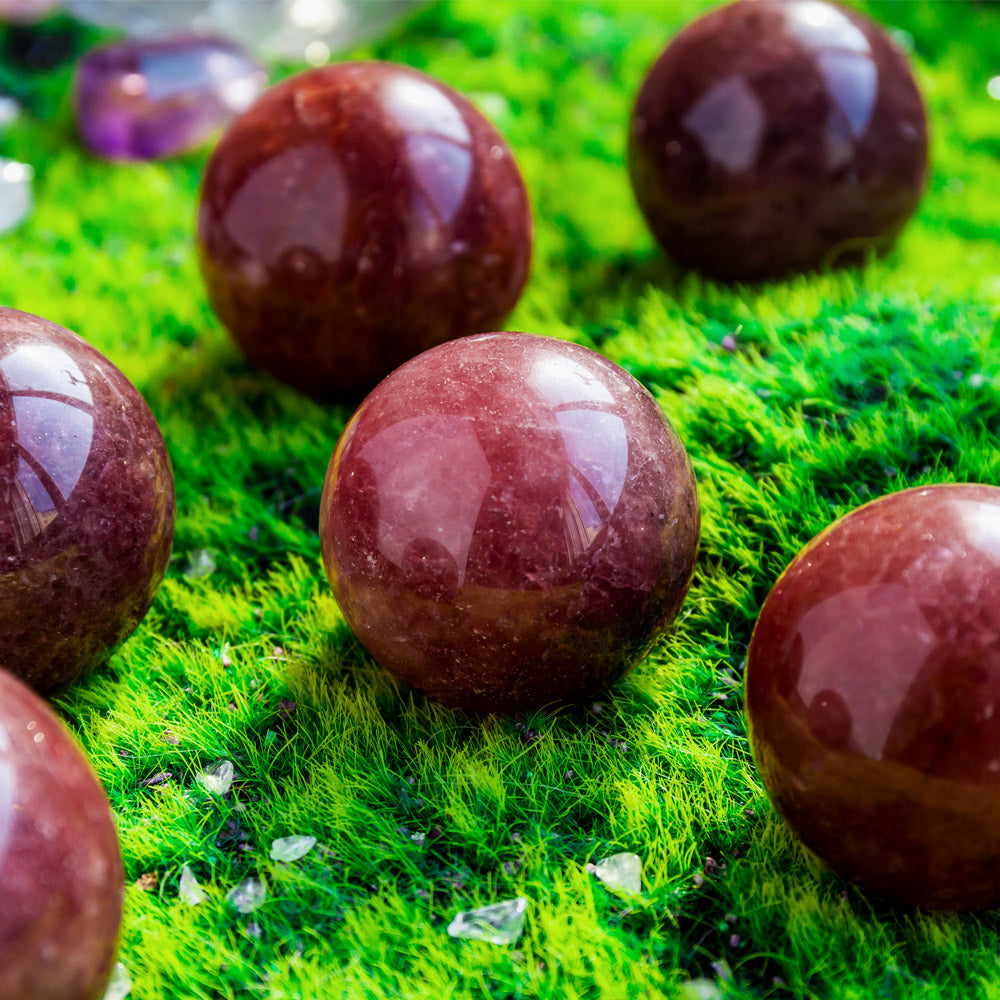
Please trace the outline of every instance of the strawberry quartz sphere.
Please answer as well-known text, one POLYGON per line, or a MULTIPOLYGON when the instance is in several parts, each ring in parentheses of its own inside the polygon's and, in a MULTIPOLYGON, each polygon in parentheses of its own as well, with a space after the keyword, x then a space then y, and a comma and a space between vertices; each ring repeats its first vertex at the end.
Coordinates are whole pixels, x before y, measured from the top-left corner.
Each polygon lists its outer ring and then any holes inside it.
POLYGON ((588 697, 623 675, 646 651, 677 613, 689 585, 699 538, 699 510, 693 474, 685 449, 651 396, 625 371, 583 346, 519 333, 494 333, 451 341, 419 356, 390 375, 368 396, 346 427, 328 468, 321 505, 320 533, 326 570, 343 613, 366 649, 393 675, 449 705, 480 711, 510 711, 588 697))
POLYGON ((210 300, 223 324, 252 362, 286 382, 319 398, 360 397, 393 369, 425 349, 452 338, 499 328, 519 298, 529 270, 532 225, 526 190, 510 150, 495 128, 460 94, 425 74, 394 64, 369 62, 337 64, 310 70, 273 87, 229 129, 213 153, 203 179, 198 225, 200 261, 210 300))
POLYGON ((629 170, 639 205, 658 241, 678 263, 724 279, 760 279, 859 259, 867 250, 886 251, 918 204, 927 170, 927 129, 924 105, 905 56, 876 24, 853 11, 819 0, 744 0, 713 10, 684 29, 655 62, 639 92, 632 118, 629 139, 629 170))
POLYGON ((143 399, 117 368, 78 336, 51 322, 26 313, 0 307, 0 663, 42 692, 64 685, 103 661, 110 649, 131 633, 148 610, 167 567, 174 530, 174 485, 160 429, 143 399))
POLYGON ((910 489, 876 500, 846 515, 811 541, 787 568, 765 601, 751 642, 746 675, 746 700, 754 755, 771 798, 805 844, 844 877, 897 900, 936 908, 991 908, 1000 905, 1000 487, 965 484, 910 489))
POLYGON ((0 1000, 100 1000, 110 977, 122 913, 123 873, 114 822, 105 792, 66 729, 39 698, 7 672, 0 670, 0 937, 0 1000))

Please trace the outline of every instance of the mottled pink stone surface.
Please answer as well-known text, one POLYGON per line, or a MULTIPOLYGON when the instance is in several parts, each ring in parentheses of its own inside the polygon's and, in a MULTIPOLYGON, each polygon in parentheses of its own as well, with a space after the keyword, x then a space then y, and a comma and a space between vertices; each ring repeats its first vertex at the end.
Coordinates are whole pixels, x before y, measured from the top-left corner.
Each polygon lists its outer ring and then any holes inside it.
POLYGON ((655 236, 676 262, 725 279, 755 279, 857 260, 866 250, 886 251, 917 206, 926 178, 927 128, 923 102, 906 59, 881 28, 856 12, 821 0, 744 0, 718 8, 692 23, 673 40, 652 67, 638 94, 629 135, 629 168, 637 200, 655 236))
POLYGON ((369 395, 347 426, 330 463, 322 498, 320 529, 324 561, 337 599, 350 625, 375 659, 400 679, 451 705, 482 711, 508 711, 587 697, 623 675, 647 650, 681 607, 695 562, 699 533, 699 510, 692 470, 684 448, 651 396, 626 372, 590 350, 562 341, 509 332, 465 338, 429 350, 390 375, 369 395))
POLYGON ((745 692, 753 749, 762 777, 775 803, 805 843, 842 876, 904 902, 944 908, 982 908, 1000 905, 1000 487, 966 484, 917 488, 890 495, 851 512, 808 544, 778 580, 763 607, 750 645, 745 692))
POLYGON ((531 251, 531 217, 526 191, 511 152, 497 131, 465 98, 433 78, 402 66, 374 62, 339 64, 308 71, 271 88, 223 137, 207 166, 202 188, 198 227, 201 265, 210 300, 223 323, 250 359, 278 378, 319 397, 360 396, 390 371, 418 353, 450 338, 499 328, 515 304, 527 278, 531 251))
POLYGON ((83 142, 97 155, 116 160, 147 160, 175 155, 198 147, 251 105, 267 84, 267 74, 259 63, 239 46, 222 38, 181 35, 153 40, 131 39, 95 48, 82 57, 75 76, 74 101, 78 129, 83 142))
POLYGON ((112 968, 122 911, 123 872, 114 823, 106 794, 70 735, 47 706, 13 676, 0 669, 0 1000, 101 1000, 112 968))
POLYGON ((168 563, 174 528, 174 486, 161 431, 143 399, 116 367, 75 334, 37 316, 0 307, 0 664, 44 692, 65 684, 99 663, 113 646, 130 634, 149 608, 168 563))

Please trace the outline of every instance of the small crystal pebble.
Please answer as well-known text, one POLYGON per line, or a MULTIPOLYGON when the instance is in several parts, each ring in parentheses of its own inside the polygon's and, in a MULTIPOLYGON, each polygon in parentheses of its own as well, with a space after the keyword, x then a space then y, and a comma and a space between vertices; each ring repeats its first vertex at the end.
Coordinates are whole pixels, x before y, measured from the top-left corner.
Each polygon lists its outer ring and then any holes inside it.
POLYGON ((226 898, 232 907, 242 914, 248 914, 256 910, 265 902, 267 893, 266 888, 262 882, 256 879, 248 878, 235 886, 227 893, 226 898))
POLYGON ((524 916, 529 901, 523 897, 517 898, 485 906, 474 910, 461 912, 453 920, 446 931, 451 937, 486 941, 499 945, 513 944, 523 932, 524 916))
POLYGON ((632 895, 641 895, 641 858, 634 853, 622 852, 605 858, 592 865, 588 865, 587 869, 611 891, 632 895))
POLYGON ((114 967, 111 978, 104 996, 103 1000, 122 1000, 130 994, 132 989, 132 981, 129 972, 121 962, 117 962, 114 967))
POLYGON ((296 61, 325 61, 333 51, 347 47, 385 30, 393 22, 426 0, 282 0, 138 0, 64 0, 64 4, 74 16, 100 24, 122 27, 129 35, 160 35, 180 31, 217 31, 253 47, 267 57, 296 61))
POLYGON ((677 993, 678 1000, 721 1000, 722 994, 720 987, 713 981, 706 978, 698 978, 685 981, 680 986, 677 993))
POLYGON ((174 155, 197 147, 251 105, 267 84, 266 71, 237 44, 220 38, 186 35, 154 40, 128 40, 93 49, 80 61, 75 83, 75 104, 78 130, 84 143, 97 155, 119 160, 150 160, 174 155))
POLYGON ((292 836, 273 840, 270 855, 271 860, 282 862, 293 862, 299 860, 311 851, 317 842, 315 837, 307 836, 292 836))
POLYGON ((0 95, 0 128, 5 127, 12 123, 20 116, 21 110, 21 106, 14 98, 4 95, 0 95))
POLYGON ((230 791, 234 778, 234 764, 228 760, 224 760, 206 768, 198 774, 196 780, 207 792, 224 795, 230 791))
POLYGON ((33 202, 31 186, 33 170, 29 165, 12 160, 0 158, 0 234, 13 230, 23 222, 31 212, 33 202))
POLYGON ((188 905, 195 906, 199 905, 207 899, 206 895, 189 866, 183 865, 179 881, 179 895, 188 905))
POLYGON ((214 551, 207 549, 193 550, 189 555, 188 564, 184 571, 185 576, 190 579, 200 579, 211 575, 217 567, 214 551))

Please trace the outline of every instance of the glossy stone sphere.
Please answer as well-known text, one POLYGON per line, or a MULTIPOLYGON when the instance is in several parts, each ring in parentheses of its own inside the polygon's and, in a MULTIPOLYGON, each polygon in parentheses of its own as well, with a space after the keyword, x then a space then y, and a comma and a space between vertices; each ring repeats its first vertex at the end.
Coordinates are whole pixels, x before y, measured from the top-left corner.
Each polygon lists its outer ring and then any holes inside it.
POLYGON ((528 274, 531 246, 531 213, 521 176, 505 141, 465 98, 428 76, 402 66, 373 62, 338 64, 311 70, 273 87, 231 127, 214 152, 204 175, 199 216, 200 260, 210 299, 223 323, 250 359, 273 375, 319 398, 359 396, 393 369, 421 351, 449 339, 500 327, 518 299, 528 274))
POLYGON ((943 908, 982 908, 1000 905, 1000 488, 981 485, 941 485, 901 491, 856 509, 825 530, 803 549, 774 586, 763 607, 750 646, 746 678, 746 695, 753 750, 763 779, 777 807, 806 844, 842 876, 903 902, 943 908))
POLYGON ((712 11, 684 29, 657 59, 638 94, 629 135, 629 170, 639 204, 657 240, 678 263, 724 279, 755 279, 853 261, 868 251, 886 251, 917 206, 926 177, 927 129, 924 105, 905 57, 877 25, 857 13, 822 0, 743 0, 712 11))
POLYGON ((321 503, 320 535, 327 572, 344 616, 373 657, 398 678, 448 704, 473 710, 508 711, 589 697, 627 672, 674 617, 687 591, 699 541, 699 511, 695 483, 686 451, 652 397, 625 371, 585 347, 515 332, 462 338, 425 352, 389 376, 368 396, 346 427, 329 466, 321 503))
POLYGON ((168 564, 174 528, 174 486, 166 450, 157 424, 140 394, 108 360, 76 335, 48 321, 26 313, 0 307, 0 663, 43 692, 65 684, 99 663, 113 646, 130 634, 149 608, 168 564))
POLYGON ((111 972, 122 912, 123 872, 114 823, 105 792, 66 729, 44 703, 13 676, 0 669, 0 939, 0 1000, 101 1000, 111 972))

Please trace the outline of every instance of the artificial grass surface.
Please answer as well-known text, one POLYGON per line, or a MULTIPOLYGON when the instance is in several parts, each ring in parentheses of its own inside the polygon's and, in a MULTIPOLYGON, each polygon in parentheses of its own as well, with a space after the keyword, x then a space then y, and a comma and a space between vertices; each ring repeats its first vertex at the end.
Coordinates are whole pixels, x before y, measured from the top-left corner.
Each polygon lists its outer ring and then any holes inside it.
POLYGON ((4 64, 0 79, 30 98, 33 113, 0 138, 0 151, 35 164, 37 210, 25 228, 0 239, 0 301, 68 325, 105 352, 139 386, 162 425, 176 472, 179 514, 173 566, 149 617, 106 667, 57 700, 86 749, 115 806, 129 884, 156 875, 128 889, 121 955, 138 1000, 349 997, 566 998, 829 996, 847 997, 1000 996, 997 915, 935 915, 888 907, 823 872, 800 849, 769 805, 753 772, 742 714, 741 671, 754 618, 777 573, 817 530, 861 501, 909 485, 949 480, 1000 483, 1000 228, 998 107, 985 84, 1000 68, 1000 8, 976 3, 871 3, 865 8, 910 39, 933 125, 933 174, 921 209, 891 257, 859 269, 752 287, 724 287, 675 271, 655 248, 633 203, 622 157, 633 92, 659 49, 704 3, 452 2, 427 9, 384 42, 355 52, 421 66, 472 96, 511 141, 532 194, 537 232, 532 281, 509 327, 577 339, 626 366, 654 392, 690 450, 699 479, 704 525, 699 571, 674 634, 600 704, 515 718, 463 716, 396 687, 353 641, 324 580, 315 528, 322 475, 348 410, 317 405, 249 368, 210 314, 191 247, 201 154, 166 164, 114 166, 89 158, 75 144, 67 95, 69 69, 33 77, 4 64), (511 948, 449 939, 444 930, 457 911, 522 894, 530 900, 523 938, 511 948), (623 849, 644 858, 643 898, 626 902, 605 891, 583 865, 623 849), (250 917, 224 902, 227 889, 248 876, 267 883, 268 901, 250 917), (194 781, 200 769, 224 758, 236 762, 238 781, 224 800, 194 781), (323 846, 289 866, 268 860, 272 838, 310 834, 323 846), (187 863, 209 895, 196 909, 178 898, 178 875, 187 863))

